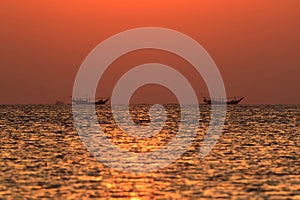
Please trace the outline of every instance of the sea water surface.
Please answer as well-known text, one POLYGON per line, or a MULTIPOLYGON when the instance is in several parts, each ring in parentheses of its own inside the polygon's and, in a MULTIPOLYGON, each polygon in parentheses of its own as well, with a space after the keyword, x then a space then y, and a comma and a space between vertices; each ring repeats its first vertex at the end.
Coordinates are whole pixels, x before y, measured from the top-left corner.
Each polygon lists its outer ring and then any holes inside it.
MULTIPOLYGON (((77 133, 73 123, 71 105, 1 105, 0 113, 0 199, 102 199, 214 199, 220 198, 257 199, 300 199, 300 106, 294 105, 245 105, 229 106, 224 128, 217 143, 209 154, 201 160, 198 154, 210 120, 210 106, 199 105, 200 115, 198 132, 191 145, 183 155, 168 166, 160 170, 144 173, 135 173, 118 171, 103 164, 90 155, 77 133)), ((122 132, 114 122, 109 106, 97 106, 98 119, 109 140, 120 148, 129 151, 141 153, 154 151, 166 145, 176 135, 180 120, 180 108, 176 105, 164 105, 167 112, 167 120, 161 132, 151 138, 143 139, 137 139, 122 132)), ((148 112, 149 105, 138 105, 132 107, 132 118, 137 124, 144 125, 150 123, 148 112)), ((104 157, 110 152, 103 152, 104 157)))

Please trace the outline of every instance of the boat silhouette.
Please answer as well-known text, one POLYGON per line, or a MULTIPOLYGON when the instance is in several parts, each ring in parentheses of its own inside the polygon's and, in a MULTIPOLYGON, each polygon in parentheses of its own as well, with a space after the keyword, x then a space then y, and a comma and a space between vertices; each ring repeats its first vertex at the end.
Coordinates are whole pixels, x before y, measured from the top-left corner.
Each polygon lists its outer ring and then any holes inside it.
POLYGON ((224 104, 235 105, 241 102, 244 98, 245 97, 239 97, 225 98, 227 99, 221 98, 213 98, 203 97, 203 102, 207 104, 224 104))
POLYGON ((106 103, 109 99, 110 98, 100 98, 100 99, 96 101, 92 101, 88 98, 72 98, 72 103, 75 104, 91 104, 102 105, 106 103))

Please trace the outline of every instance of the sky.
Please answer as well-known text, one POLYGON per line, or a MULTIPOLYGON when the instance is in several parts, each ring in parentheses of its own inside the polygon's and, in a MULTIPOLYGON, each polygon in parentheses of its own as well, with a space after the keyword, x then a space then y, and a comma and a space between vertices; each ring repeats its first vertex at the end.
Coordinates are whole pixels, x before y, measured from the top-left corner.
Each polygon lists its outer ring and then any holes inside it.
MULTIPOLYGON (((162 27, 179 31, 193 38, 204 47, 216 63, 223 78, 226 90, 228 96, 245 96, 244 104, 300 104, 300 87, 300 2, 296 0, 228 0, 224 1, 214 0, 209 1, 193 0, 189 1, 183 0, 161 1, 151 0, 80 0, 72 1, 50 0, 29 0, 25 1, 17 0, 1 1, 0 18, 0 104, 52 103, 57 100, 69 102, 76 74, 81 64, 90 51, 101 42, 113 35, 126 30, 141 27, 162 27)), ((170 65, 180 71, 188 77, 201 102, 201 94, 207 95, 207 89, 200 76, 195 75, 190 65, 176 55, 156 50, 135 51, 122 56, 113 63, 99 83, 97 96, 110 96, 115 83, 121 75, 135 65, 150 62, 159 62, 170 65)), ((140 103, 146 100, 173 102, 172 93, 165 88, 153 85, 140 88, 133 96, 131 101, 140 103)))

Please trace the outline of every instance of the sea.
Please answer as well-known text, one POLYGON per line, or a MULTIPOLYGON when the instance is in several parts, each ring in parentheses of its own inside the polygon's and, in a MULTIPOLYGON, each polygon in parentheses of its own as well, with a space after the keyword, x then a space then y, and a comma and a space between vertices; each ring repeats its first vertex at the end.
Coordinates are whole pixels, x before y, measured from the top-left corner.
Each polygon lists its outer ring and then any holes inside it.
MULTIPOLYGON (((199 152, 209 125, 210 119, 211 107, 207 105, 199 105, 200 114, 199 123, 196 134, 191 143, 184 153, 168 165, 160 169, 146 172, 133 172, 116 169, 98 160, 91 153, 81 139, 75 127, 73 118, 71 105, 0 105, 0 199, 300 199, 300 105, 240 105, 228 106, 225 123, 217 142, 210 152, 203 158, 199 158, 199 152)), ((165 105, 167 119, 163 126, 162 131, 149 138, 136 138, 127 134, 118 127, 113 118, 110 106, 106 105, 97 105, 96 110, 100 128, 104 130, 111 143, 122 150, 142 154, 146 152, 154 152, 168 144, 175 137, 180 124, 180 105, 165 105)), ((149 117, 149 105, 131 105, 130 110, 131 117, 136 124, 144 126, 152 122, 149 117)), ((111 152, 99 152, 105 156, 111 152)))

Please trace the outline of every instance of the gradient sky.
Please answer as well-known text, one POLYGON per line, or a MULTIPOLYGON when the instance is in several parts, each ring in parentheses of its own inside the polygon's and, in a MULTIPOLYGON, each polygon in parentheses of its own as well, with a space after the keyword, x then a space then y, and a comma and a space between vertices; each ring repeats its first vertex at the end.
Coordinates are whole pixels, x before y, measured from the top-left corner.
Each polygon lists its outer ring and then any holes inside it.
MULTIPOLYGON (((69 101, 75 77, 82 61, 95 46, 107 38, 122 31, 138 27, 153 26, 169 28, 182 32, 197 40, 209 53, 216 63, 223 77, 228 96, 240 95, 246 97, 243 103, 250 104, 300 104, 299 84, 300 80, 300 3, 296 0, 230 0, 192 1, 120 0, 112 0, 108 1, 90 0, 65 1, 57 0, 18 0, 10 0, 0 2, 0 65, 1 69, 0 86, 0 104, 29 103, 52 103, 57 100, 69 101)), ((118 66, 127 66, 145 61, 152 61, 145 51, 142 56, 132 54, 119 59, 106 78, 108 82, 103 81, 101 96, 109 96, 113 84, 109 80, 116 80, 121 72, 125 72, 124 68, 118 66)), ((177 68, 186 72, 198 93, 206 93, 205 87, 200 80, 198 85, 197 80, 187 68, 188 64, 183 64, 177 68)), ((154 58, 170 64, 179 65, 181 61, 172 61, 169 55, 159 57, 160 52, 149 52, 154 58)), ((153 97, 156 93, 152 91, 148 94, 153 97)))

